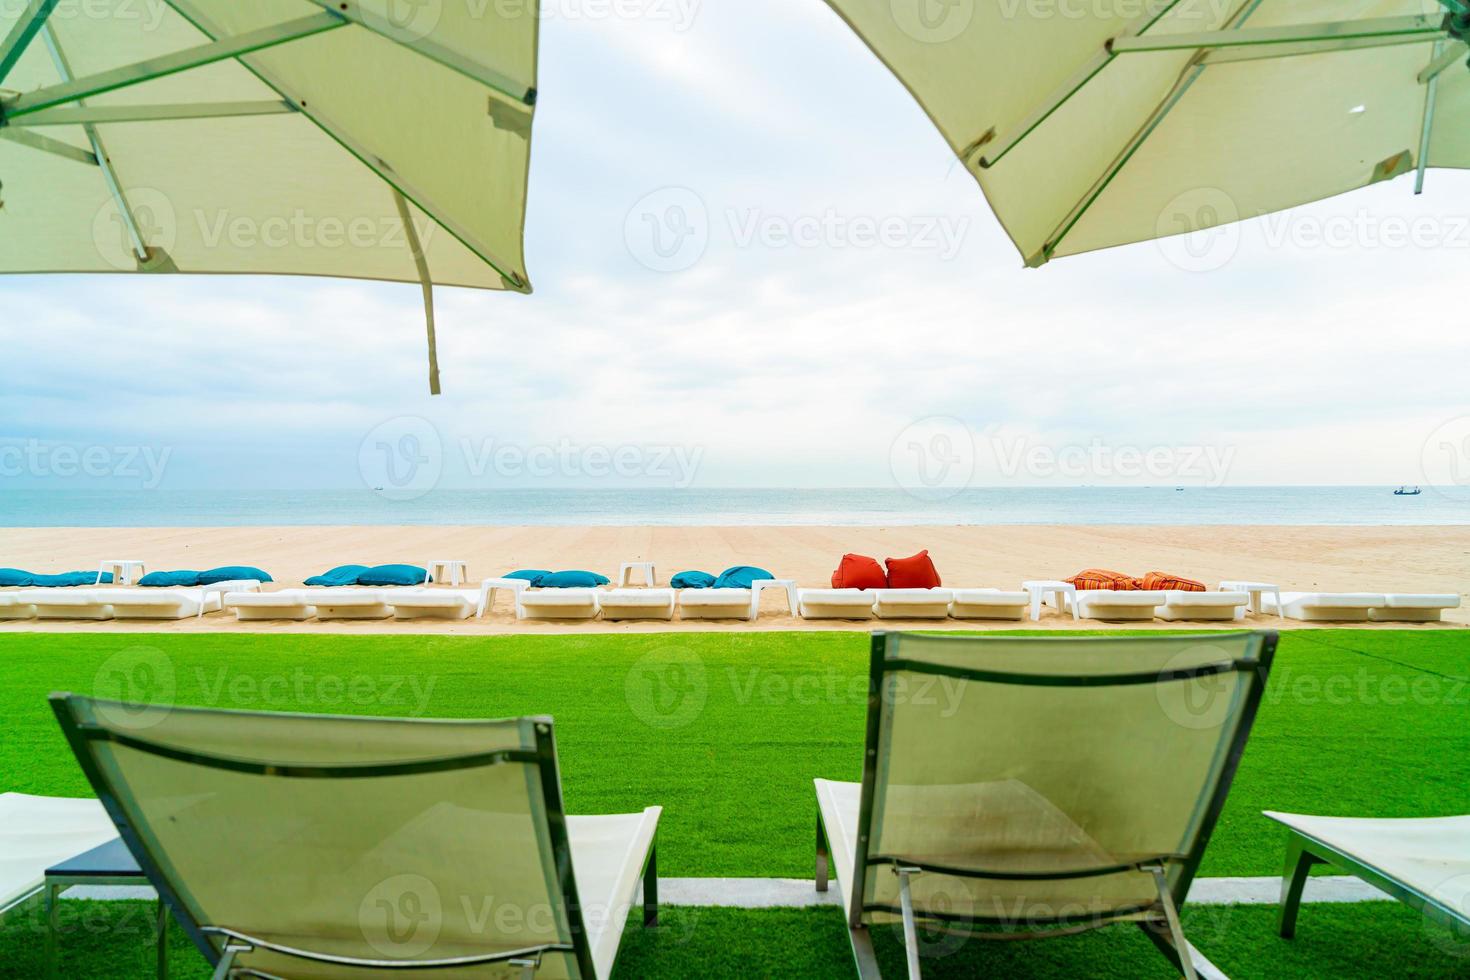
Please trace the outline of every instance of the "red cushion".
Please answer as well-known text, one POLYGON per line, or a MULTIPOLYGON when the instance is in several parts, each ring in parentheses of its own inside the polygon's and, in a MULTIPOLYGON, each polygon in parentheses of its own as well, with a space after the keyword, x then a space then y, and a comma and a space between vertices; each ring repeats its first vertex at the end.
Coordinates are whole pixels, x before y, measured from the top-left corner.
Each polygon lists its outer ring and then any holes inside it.
POLYGON ((1064 579, 1080 591, 1096 590, 1136 591, 1142 589, 1142 582, 1138 579, 1113 570, 1091 568, 1083 571, 1069 579, 1064 579))
POLYGON ((1143 590, 1169 590, 1193 592, 1202 592, 1207 591, 1204 583, 1174 575, 1156 571, 1150 571, 1143 577, 1142 586, 1143 590))
POLYGON ((871 557, 849 554, 845 554, 842 559, 838 568, 833 574, 831 582, 833 588, 879 589, 888 587, 888 582, 881 566, 871 557))
POLYGON ((907 558, 888 558, 886 562, 889 586, 893 588, 938 588, 941 584, 941 580, 927 550, 907 558))

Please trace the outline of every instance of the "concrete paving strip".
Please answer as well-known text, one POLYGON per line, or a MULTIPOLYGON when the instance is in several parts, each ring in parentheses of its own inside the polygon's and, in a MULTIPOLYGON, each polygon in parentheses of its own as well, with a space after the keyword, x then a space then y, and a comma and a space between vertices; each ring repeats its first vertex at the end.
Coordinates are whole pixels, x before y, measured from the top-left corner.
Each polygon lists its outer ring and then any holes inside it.
MULTIPOLYGON (((662 878, 659 882, 660 903, 675 906, 718 906, 750 909, 838 905, 840 892, 836 884, 826 893, 816 892, 812 879, 768 878, 662 878)), ((1188 899, 1192 903, 1216 905, 1239 904, 1276 904, 1279 900, 1281 879, 1274 877, 1196 879, 1188 899)), ((1309 879, 1303 896, 1306 902, 1345 903, 1391 899, 1387 895, 1365 882, 1349 876, 1322 876, 1309 879)), ((112 899, 150 899, 154 897, 153 889, 145 887, 86 887, 75 887, 65 894, 69 898, 112 899)))
MULTIPOLYGON (((836 884, 826 893, 817 892, 811 879, 769 878, 666 878, 659 881, 659 898, 662 903, 683 906, 721 906, 745 908, 766 908, 841 904, 836 884)), ((1279 902, 1281 881, 1278 877, 1250 877, 1246 878, 1202 878, 1195 881, 1188 899, 1192 904, 1274 904, 1279 902)), ((1322 876, 1309 879, 1303 901, 1312 902, 1343 903, 1392 899, 1378 889, 1352 876, 1322 876)))

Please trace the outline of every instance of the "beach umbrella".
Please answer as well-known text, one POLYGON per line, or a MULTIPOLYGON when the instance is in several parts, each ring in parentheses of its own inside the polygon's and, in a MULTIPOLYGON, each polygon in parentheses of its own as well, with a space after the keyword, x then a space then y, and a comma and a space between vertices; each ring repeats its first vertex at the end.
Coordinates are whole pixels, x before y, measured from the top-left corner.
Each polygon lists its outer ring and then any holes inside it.
POLYGON ((1421 190, 1426 167, 1470 167, 1470 74, 1466 68, 1467 5, 1461 0, 826 0, 917 98, 982 190, 1029 266, 1060 256, 1193 231, 1289 208, 1410 173, 1421 190))
POLYGON ((343 277, 421 284, 428 320, 430 390, 439 391, 432 290, 434 284, 530 292, 523 256, 523 229, 537 61, 538 0, 12 0, 0 4, 0 272, 279 274, 343 277))

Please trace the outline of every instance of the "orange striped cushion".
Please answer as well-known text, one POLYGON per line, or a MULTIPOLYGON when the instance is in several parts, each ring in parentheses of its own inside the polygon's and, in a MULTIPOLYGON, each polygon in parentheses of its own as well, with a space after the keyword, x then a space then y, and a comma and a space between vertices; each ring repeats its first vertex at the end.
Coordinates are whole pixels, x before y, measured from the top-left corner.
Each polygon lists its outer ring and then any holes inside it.
POLYGON ((1090 568, 1084 570, 1071 578, 1065 580, 1080 591, 1092 590, 1138 591, 1143 584, 1137 579, 1119 572, 1103 569, 1090 568))
POLYGON ((1202 592, 1207 591, 1206 586, 1200 582, 1156 571, 1149 571, 1142 580, 1142 589, 1147 590, 1172 590, 1192 592, 1202 592))

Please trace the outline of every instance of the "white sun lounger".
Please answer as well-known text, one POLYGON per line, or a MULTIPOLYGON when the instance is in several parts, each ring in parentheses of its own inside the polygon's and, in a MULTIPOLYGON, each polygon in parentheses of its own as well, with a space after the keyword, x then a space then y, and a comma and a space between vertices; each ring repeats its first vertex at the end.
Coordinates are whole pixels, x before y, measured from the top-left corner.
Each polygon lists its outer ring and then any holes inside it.
POLYGON ((20 590, 16 593, 17 602, 28 602, 34 606, 36 618, 44 620, 85 620, 100 621, 113 619, 113 609, 106 599, 104 590, 40 587, 20 590))
POLYGON ((600 609, 598 589, 589 588, 540 589, 531 588, 518 593, 516 597, 517 619, 587 620, 596 618, 600 609))
POLYGON ((905 619, 943 619, 949 617, 953 590, 941 588, 923 589, 877 589, 872 592, 874 599, 873 605, 874 613, 878 618, 905 619))
POLYGON ((387 600, 386 590, 373 588, 357 588, 326 587, 302 590, 309 598, 318 620, 328 621, 339 620, 380 620, 390 617, 393 611, 387 600))
POLYGON ((315 614, 311 599, 306 590, 281 590, 270 592, 227 592, 223 598, 223 607, 228 610, 233 610, 239 621, 283 620, 302 621, 312 618, 315 614))
POLYGON ((800 615, 806 619, 836 619, 859 620, 869 619, 873 617, 875 600, 873 590, 846 589, 823 589, 813 588, 799 590, 800 615))
POLYGON ((177 922, 203 953, 215 977, 492 976, 609 978, 630 914, 641 904, 644 924, 657 922, 656 834, 661 808, 607 816, 566 816, 552 719, 544 716, 491 721, 364 718, 173 708, 142 732, 109 703, 71 695, 52 695, 52 709, 93 788, 118 815, 121 835, 177 922))
POLYGON ((955 589, 950 614, 955 619, 1004 620, 1023 620, 1028 612, 1030 597, 1026 591, 1012 592, 989 588, 975 589, 955 589))
POLYGON ((45 869, 116 838, 118 833, 99 800, 46 797, 7 792, 0 795, 0 922, 10 912, 21 908, 41 893, 45 869))
POLYGON ((1311 622, 1362 622, 1369 621, 1371 610, 1376 607, 1385 607, 1387 600, 1383 593, 1323 593, 1281 592, 1279 608, 1274 597, 1262 596, 1266 611, 1275 613, 1285 618, 1311 622))
POLYGON ((1430 918, 1459 932, 1470 925, 1470 815, 1435 818, 1395 818, 1385 819, 1311 816, 1267 811, 1263 815, 1286 826, 1290 832, 1283 880, 1279 927, 1282 937, 1293 938, 1302 891, 1312 866, 1325 863, 1355 875, 1430 918))
POLYGON ((178 620, 197 617, 206 612, 218 611, 221 593, 183 588, 122 588, 106 590, 106 597, 116 619, 178 620))
POLYGON ((604 620, 672 620, 675 612, 675 591, 669 588, 619 589, 603 591, 598 598, 604 620))
POLYGON ((678 589, 677 600, 681 619, 704 620, 726 619, 753 620, 759 614, 753 604, 751 589, 737 588, 717 588, 695 589, 678 589))
POLYGON ((1244 592, 1201 592, 1174 590, 1166 590, 1166 602, 1158 610, 1158 618, 1168 621, 1192 620, 1197 621, 1233 621, 1250 602, 1250 596, 1244 592))
POLYGON ((477 615, 480 603, 480 590, 457 588, 416 588, 402 591, 391 591, 383 593, 383 597, 392 608, 394 617, 400 620, 433 619, 463 620, 477 615))
POLYGON ((1443 610, 1460 608, 1461 603, 1460 596, 1453 594, 1385 594, 1385 606, 1371 608, 1368 615, 1373 622, 1440 622, 1443 610))
POLYGON ((1081 617, 1106 621, 1148 621, 1154 619, 1159 607, 1165 603, 1168 595, 1162 590, 1079 590, 1071 600, 1077 603, 1081 617))

